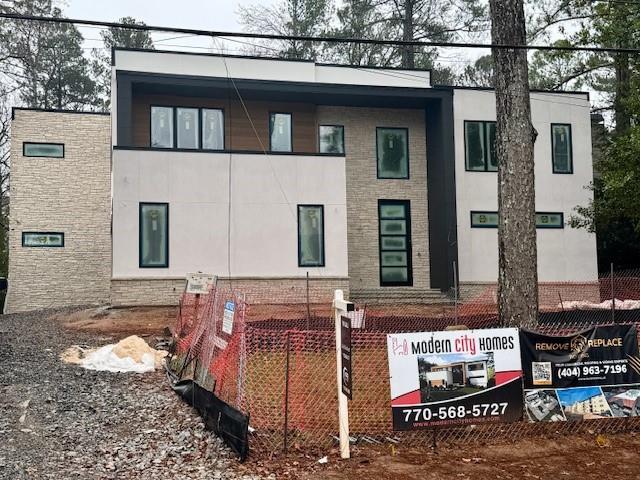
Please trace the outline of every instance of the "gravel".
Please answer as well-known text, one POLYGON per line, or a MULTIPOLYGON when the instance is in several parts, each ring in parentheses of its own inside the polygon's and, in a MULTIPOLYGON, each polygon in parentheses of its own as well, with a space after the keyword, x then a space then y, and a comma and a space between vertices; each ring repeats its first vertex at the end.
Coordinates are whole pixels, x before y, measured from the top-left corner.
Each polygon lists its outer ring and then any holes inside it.
POLYGON ((205 479, 256 480, 264 477, 234 471, 237 460, 215 435, 206 430, 197 412, 181 401, 169 386, 164 373, 128 374, 89 371, 77 366, 62 363, 58 357, 63 350, 74 344, 97 346, 113 342, 113 338, 63 330, 57 322, 48 319, 50 311, 0 316, 0 478, 114 479, 119 478, 154 479, 205 479))

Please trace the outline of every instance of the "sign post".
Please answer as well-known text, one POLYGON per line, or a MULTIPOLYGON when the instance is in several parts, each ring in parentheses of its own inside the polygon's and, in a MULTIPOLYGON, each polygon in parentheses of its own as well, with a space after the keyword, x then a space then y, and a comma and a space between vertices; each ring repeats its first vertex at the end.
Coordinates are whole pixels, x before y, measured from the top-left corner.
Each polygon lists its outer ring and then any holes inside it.
POLYGON ((349 433, 348 400, 352 395, 347 396, 343 387, 348 386, 348 391, 351 392, 351 356, 350 333, 350 319, 346 317, 346 313, 354 310, 354 304, 344 300, 343 290, 335 290, 333 304, 335 326, 336 344, 337 389, 338 397, 339 433, 341 458, 346 459, 350 458, 349 433), (343 317, 348 320, 349 337, 348 364, 346 366, 343 357, 343 341, 342 337, 343 325, 343 317), (346 371, 343 367, 347 367, 346 371))

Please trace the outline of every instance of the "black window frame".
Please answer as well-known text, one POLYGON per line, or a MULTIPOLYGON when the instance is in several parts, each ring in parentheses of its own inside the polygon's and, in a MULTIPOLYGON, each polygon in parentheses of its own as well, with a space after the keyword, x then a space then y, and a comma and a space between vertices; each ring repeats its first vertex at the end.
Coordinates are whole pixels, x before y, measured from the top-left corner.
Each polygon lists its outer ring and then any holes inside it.
POLYGON ((23 146, 22 151, 23 157, 32 158, 45 158, 60 159, 64 159, 66 154, 65 149, 65 144, 58 142, 42 142, 26 141, 21 145, 23 146), (35 155, 28 155, 26 151, 27 145, 43 145, 62 146, 62 156, 35 155))
MULTIPOLYGON (((564 212, 535 211, 536 221, 536 229, 565 229, 564 212), (549 225, 539 224, 537 220, 539 215, 559 215, 561 219, 560 225, 553 224, 549 225)), ((496 211, 481 211, 472 210, 470 213, 470 228, 491 229, 497 229, 499 225, 486 225, 474 224, 473 219, 473 215, 486 214, 495 215, 499 213, 496 211)))
POLYGON ((467 125, 470 123, 477 123, 481 124, 483 141, 486 141, 487 134, 486 131, 486 127, 489 123, 497 126, 497 121, 487 120, 464 120, 463 134, 464 148, 464 155, 465 171, 468 172, 483 173, 487 172, 492 173, 496 173, 498 169, 497 162, 497 157, 496 160, 496 169, 489 169, 490 164, 489 159, 491 148, 485 148, 483 152, 483 158, 484 168, 483 170, 473 169, 469 168, 468 158, 467 130, 467 125))
POLYGON ((32 231, 24 231, 21 233, 22 247, 25 248, 65 248, 65 236, 64 232, 54 232, 32 231), (60 245, 26 245, 25 240, 26 235, 60 235, 62 241, 60 245))
POLYGON ((170 243, 169 232, 170 210, 168 202, 139 202, 139 227, 138 231, 139 249, 138 251, 139 255, 139 268, 169 268, 169 244, 170 243), (143 244, 142 239, 142 218, 143 220, 142 211, 143 207, 148 205, 152 205, 157 206, 161 205, 166 206, 166 216, 165 233, 166 237, 165 248, 165 263, 161 265, 143 265, 142 244, 143 244))
POLYGON ((411 213, 410 200, 378 199, 378 225, 379 255, 379 281, 381 287, 399 287, 397 286, 409 287, 413 286, 412 244, 411 237, 411 213), (404 250, 384 250, 387 251, 402 251, 406 252, 407 258, 407 282, 391 282, 383 280, 382 269, 382 255, 383 251, 382 244, 383 237, 405 237, 406 247, 404 250), (382 207, 386 205, 403 205, 405 208, 405 218, 384 218, 384 220, 404 220, 406 228, 404 235, 396 235, 382 234, 382 221, 383 219, 381 213, 382 207))
POLYGON ((269 143, 269 153, 291 153, 295 152, 293 143, 294 135, 293 112, 273 111, 269 111, 268 117, 269 143), (290 138, 291 150, 287 151, 279 150, 273 150, 272 145, 272 124, 271 119, 273 115, 288 115, 290 118, 290 138))
POLYGON ((551 123, 550 128, 550 141, 551 151, 552 173, 561 175, 565 174, 569 175, 574 173, 573 154, 573 144, 572 125, 569 123, 551 123), (556 170, 555 161, 554 136, 554 126, 568 127, 569 141, 569 171, 562 171, 556 170))
POLYGON ((303 268, 319 268, 326 266, 326 259, 325 226, 324 204, 297 204, 297 233, 298 255, 298 267, 303 268), (322 256, 321 263, 312 265, 302 264, 302 243, 300 226, 301 224, 301 210, 304 208, 319 208, 321 213, 322 223, 321 225, 322 229, 321 233, 322 247, 322 256))
POLYGON ((179 105, 172 105, 152 104, 149 108, 149 148, 155 150, 193 152, 226 152, 226 113, 224 107, 202 107, 179 105), (172 133, 173 147, 154 147, 152 144, 152 110, 154 107, 165 108, 171 108, 173 123, 172 133), (198 137, 198 148, 192 148, 178 147, 178 130, 177 121, 178 109, 194 109, 198 111, 198 122, 199 126, 198 137), (222 124, 223 144, 222 149, 215 149, 203 148, 203 110, 218 110, 222 112, 223 120, 222 124))
POLYGON ((326 124, 318 124, 318 129, 317 133, 318 137, 318 153, 322 153, 323 155, 327 155, 346 156, 345 130, 344 125, 336 124, 326 124), (341 134, 342 142, 342 153, 324 152, 321 151, 321 138, 320 131, 321 127, 333 127, 340 128, 342 135, 341 134))
POLYGON ((375 145, 376 155, 376 175, 377 179, 388 180, 410 180, 410 156, 409 129, 408 127, 386 126, 377 126, 376 129, 375 145), (380 159, 378 146, 379 132, 381 130, 404 130, 406 133, 406 148, 407 150, 406 155, 407 169, 407 173, 405 177, 386 177, 380 176, 380 159))

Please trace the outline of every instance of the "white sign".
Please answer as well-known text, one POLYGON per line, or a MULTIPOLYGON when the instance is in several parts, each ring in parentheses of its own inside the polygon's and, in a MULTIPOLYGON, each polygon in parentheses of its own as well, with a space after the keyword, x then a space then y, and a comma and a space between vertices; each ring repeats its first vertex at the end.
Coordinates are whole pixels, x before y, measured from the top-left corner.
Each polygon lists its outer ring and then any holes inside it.
POLYGON ((230 335, 232 334, 233 328, 234 315, 235 305, 233 301, 227 301, 225 304, 222 327, 222 331, 230 335))
POLYGON ((193 294, 203 294, 205 295, 209 293, 210 289, 214 282, 214 275, 199 272, 195 273, 187 273, 187 286, 186 293, 193 294))

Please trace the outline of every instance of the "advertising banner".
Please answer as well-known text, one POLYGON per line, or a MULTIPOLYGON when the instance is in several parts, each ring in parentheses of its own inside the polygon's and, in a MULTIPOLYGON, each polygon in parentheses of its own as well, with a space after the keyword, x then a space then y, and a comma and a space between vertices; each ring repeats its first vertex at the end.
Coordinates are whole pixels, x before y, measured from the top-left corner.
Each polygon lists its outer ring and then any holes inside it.
POLYGON ((393 424, 394 430, 411 430, 435 426, 491 422, 513 422, 522 418, 523 403, 522 396, 522 373, 518 330, 513 328, 470 330, 389 334, 387 338, 393 424))
POLYGON ((636 325, 611 325, 591 328, 568 336, 548 335, 521 330, 521 341, 526 413, 530 421, 575 421, 592 418, 636 416, 640 413, 640 361, 636 325))

